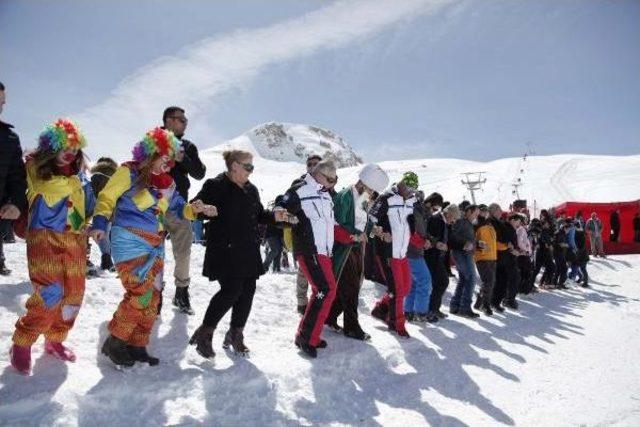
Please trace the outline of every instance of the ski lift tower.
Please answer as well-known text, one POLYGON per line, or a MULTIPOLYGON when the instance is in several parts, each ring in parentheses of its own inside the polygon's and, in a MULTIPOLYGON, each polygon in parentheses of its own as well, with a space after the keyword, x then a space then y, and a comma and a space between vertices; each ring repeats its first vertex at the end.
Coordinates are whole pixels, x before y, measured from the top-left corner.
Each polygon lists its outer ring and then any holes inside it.
POLYGON ((470 193, 473 204, 477 204, 475 196, 475 191, 481 190, 483 185, 487 181, 483 174, 487 173, 483 171, 481 172, 467 172, 460 174, 465 178, 460 182, 466 186, 470 193))
POLYGON ((517 199, 520 199, 519 188, 520 187, 523 185, 522 182, 521 178, 517 178, 511 185, 513 189, 512 191, 512 195, 515 195, 517 199))

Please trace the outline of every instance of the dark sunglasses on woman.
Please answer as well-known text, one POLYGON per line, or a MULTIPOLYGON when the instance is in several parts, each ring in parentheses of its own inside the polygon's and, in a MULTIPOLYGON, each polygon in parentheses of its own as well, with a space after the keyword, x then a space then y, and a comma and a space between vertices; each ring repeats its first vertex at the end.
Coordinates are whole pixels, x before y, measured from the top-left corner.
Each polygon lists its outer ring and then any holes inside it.
POLYGON ((244 163, 238 162, 243 168, 245 171, 249 172, 253 172, 255 167, 254 166, 253 164, 249 163, 244 163))

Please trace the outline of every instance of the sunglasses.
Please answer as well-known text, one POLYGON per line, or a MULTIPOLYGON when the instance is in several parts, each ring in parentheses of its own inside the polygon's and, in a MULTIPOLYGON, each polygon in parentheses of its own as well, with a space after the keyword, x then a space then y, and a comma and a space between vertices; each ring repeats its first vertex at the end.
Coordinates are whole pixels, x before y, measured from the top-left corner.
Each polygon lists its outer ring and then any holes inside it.
POLYGON ((184 124, 188 123, 188 119, 184 117, 176 116, 171 116, 170 118, 177 120, 184 124))
POLYGON ((236 162, 238 163, 242 166, 245 171, 249 172, 253 172, 254 168, 255 168, 253 164, 251 163, 246 163, 236 162))
POLYGON ((315 167, 320 162, 307 162, 306 166, 309 168, 315 167))
POLYGON ((338 182, 338 178, 337 176, 333 177, 328 176, 323 173, 320 174, 326 179, 329 184, 335 184, 338 182))

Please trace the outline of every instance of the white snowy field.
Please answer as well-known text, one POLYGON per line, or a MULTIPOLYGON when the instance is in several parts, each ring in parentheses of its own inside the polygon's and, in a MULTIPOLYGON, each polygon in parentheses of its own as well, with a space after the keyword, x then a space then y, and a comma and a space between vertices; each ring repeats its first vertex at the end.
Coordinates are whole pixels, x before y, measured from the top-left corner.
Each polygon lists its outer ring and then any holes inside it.
MULTIPOLYGON (((361 323, 373 337, 370 343, 357 342, 326 330, 324 335, 330 345, 314 361, 303 358, 292 343, 299 316, 295 312, 295 275, 267 275, 260 280, 245 339, 253 352, 247 360, 223 351, 220 344, 228 322, 227 315, 214 337, 215 361, 204 361, 186 342, 201 320, 209 299, 219 285, 205 281, 199 274, 204 252, 201 246, 194 246, 192 295, 196 316, 177 313, 169 302, 174 290, 171 284, 165 290, 165 306, 153 334, 150 351, 162 359, 159 367, 137 366, 125 372, 117 371, 98 351, 107 333, 106 325, 121 298, 122 288, 114 274, 88 281, 84 305, 67 342, 78 354, 78 362, 67 364, 42 353, 42 339, 33 346, 33 375, 27 378, 14 372, 8 364, 8 351, 15 322, 30 292, 23 243, 5 246, 13 276, 0 279, 0 421, 0 425, 112 426, 149 425, 383 425, 387 426, 460 425, 640 425, 640 286, 640 256, 619 256, 591 261, 592 288, 541 293, 521 301, 521 311, 472 320, 451 317, 435 325, 407 326, 412 338, 406 341, 391 334, 368 314, 383 289, 366 281, 361 294, 361 323)), ((168 271, 172 271, 172 257, 168 255, 168 271)))

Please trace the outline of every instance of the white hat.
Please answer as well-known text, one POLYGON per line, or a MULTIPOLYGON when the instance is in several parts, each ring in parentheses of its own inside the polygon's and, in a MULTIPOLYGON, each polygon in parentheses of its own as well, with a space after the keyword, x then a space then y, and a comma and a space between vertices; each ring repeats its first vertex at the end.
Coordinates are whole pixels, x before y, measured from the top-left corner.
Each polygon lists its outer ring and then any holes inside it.
POLYGON ((381 167, 376 164, 368 164, 363 167, 359 174, 359 178, 362 183, 366 186, 375 191, 379 193, 383 192, 389 184, 389 178, 387 174, 381 167))

